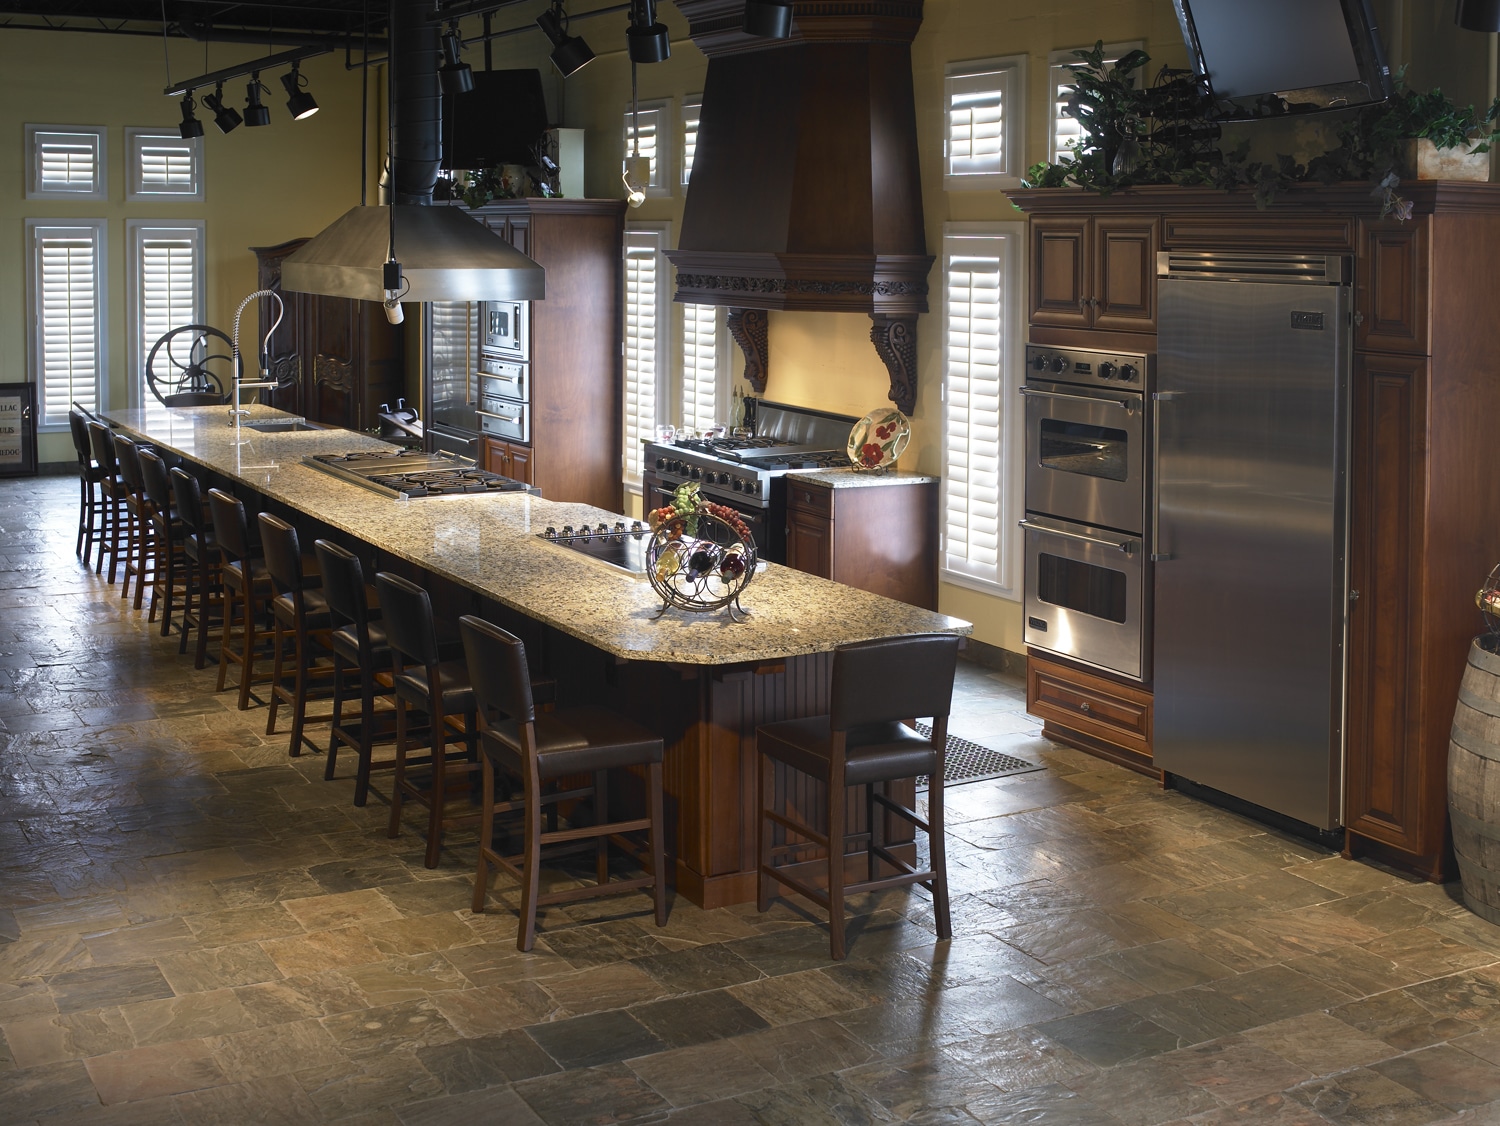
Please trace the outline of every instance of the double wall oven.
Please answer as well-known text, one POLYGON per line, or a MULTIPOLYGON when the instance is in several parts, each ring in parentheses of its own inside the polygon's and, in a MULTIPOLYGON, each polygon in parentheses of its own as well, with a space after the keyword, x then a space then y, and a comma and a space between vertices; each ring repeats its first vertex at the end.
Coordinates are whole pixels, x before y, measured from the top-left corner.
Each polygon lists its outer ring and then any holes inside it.
POLYGON ((1023 388, 1025 423, 1025 631, 1026 644, 1142 681, 1150 679, 1150 578, 1148 507, 1151 436, 1146 402, 1154 365, 1149 355, 1030 345, 1027 349, 1027 376, 1023 388))

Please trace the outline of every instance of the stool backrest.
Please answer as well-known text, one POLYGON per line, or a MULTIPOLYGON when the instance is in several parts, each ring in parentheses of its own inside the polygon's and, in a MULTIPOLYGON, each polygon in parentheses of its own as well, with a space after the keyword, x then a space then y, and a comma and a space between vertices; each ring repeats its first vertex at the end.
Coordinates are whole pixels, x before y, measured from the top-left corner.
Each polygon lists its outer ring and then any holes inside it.
POLYGON ((103 423, 90 420, 87 424, 90 446, 94 461, 106 470, 107 475, 112 478, 118 475, 118 469, 113 441, 113 432, 103 423))
POLYGON ((190 534, 198 537, 201 543, 206 531, 203 523, 201 487, 197 478, 179 467, 173 467, 168 471, 176 504, 176 512, 190 534))
POLYGON ((270 513, 259 513, 258 518, 266 567, 278 592, 298 594, 303 588, 303 574, 299 540, 295 527, 270 513))
POLYGON ((391 648, 411 663, 431 668, 441 662, 430 598, 426 590, 398 575, 380 571, 375 577, 375 581, 388 640, 391 648))
POLYGON ((846 731, 856 726, 925 717, 946 717, 950 711, 959 640, 955 634, 930 634, 883 639, 843 646, 835 651, 833 663, 830 717, 831 730, 846 731))
POLYGON ((116 462, 120 476, 132 493, 138 494, 142 491, 143 483, 138 455, 138 445, 125 435, 115 433, 113 437, 116 462))
POLYGON ((504 718, 521 725, 535 722, 535 711, 524 645, 518 637, 478 616, 464 615, 458 620, 478 713, 489 728, 504 718))
POLYGON ((208 494, 210 512, 218 545, 229 561, 246 560, 251 554, 246 512, 243 503, 237 498, 217 488, 211 488, 208 494))
POLYGON ((88 430, 88 420, 80 411, 73 407, 68 414, 70 430, 77 457, 81 467, 86 467, 92 464, 93 459, 88 430))
POLYGON ((143 448, 138 451, 138 457, 143 489, 146 496, 158 512, 169 517, 173 512, 173 501, 172 488, 166 464, 155 450, 148 448, 143 448))
POLYGON ((325 539, 317 539, 313 546, 322 573, 323 591, 329 607, 336 619, 355 626, 362 650, 368 643, 368 626, 369 610, 361 562, 358 556, 339 545, 325 539))

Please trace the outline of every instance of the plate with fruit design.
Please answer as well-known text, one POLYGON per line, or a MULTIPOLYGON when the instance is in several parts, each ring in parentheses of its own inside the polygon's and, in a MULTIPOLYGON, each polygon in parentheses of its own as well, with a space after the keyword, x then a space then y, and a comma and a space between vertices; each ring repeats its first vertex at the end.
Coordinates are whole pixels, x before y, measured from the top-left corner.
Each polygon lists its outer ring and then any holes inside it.
POLYGON ((892 468, 910 440, 910 421, 902 412, 892 407, 883 407, 872 411, 853 426, 847 445, 847 453, 856 470, 877 471, 892 468))

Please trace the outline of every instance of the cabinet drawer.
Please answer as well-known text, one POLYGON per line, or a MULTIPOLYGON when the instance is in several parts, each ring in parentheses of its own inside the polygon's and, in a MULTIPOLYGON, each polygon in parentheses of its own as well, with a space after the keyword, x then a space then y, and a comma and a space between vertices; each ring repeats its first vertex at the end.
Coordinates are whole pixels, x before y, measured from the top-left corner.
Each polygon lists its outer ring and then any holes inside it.
POLYGON ((1152 716, 1152 696, 1147 690, 1121 684, 1032 655, 1027 658, 1027 705, 1030 713, 1114 745, 1149 757, 1151 750, 1152 716))
POLYGON ((831 513, 832 501, 832 490, 793 482, 788 482, 788 509, 827 517, 831 513))

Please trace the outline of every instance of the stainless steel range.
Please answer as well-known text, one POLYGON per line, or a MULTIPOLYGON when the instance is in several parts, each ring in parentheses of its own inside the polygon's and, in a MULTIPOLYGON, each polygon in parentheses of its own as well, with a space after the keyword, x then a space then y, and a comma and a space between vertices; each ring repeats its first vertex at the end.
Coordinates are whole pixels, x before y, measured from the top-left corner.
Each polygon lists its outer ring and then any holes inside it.
POLYGON ((667 504, 676 488, 684 482, 697 482, 705 498, 737 509, 754 536, 760 558, 775 562, 785 561, 785 474, 798 469, 847 468, 851 463, 845 450, 854 418, 763 401, 746 400, 754 405, 755 435, 712 439, 679 439, 672 443, 646 442, 644 452, 643 496, 646 511, 667 504))
POLYGON ((525 484, 476 467, 472 460, 443 452, 430 453, 419 450, 392 450, 388 451, 362 451, 343 454, 310 454, 304 456, 304 463, 342 479, 394 497, 409 499, 431 497, 473 495, 483 493, 538 492, 525 484))

